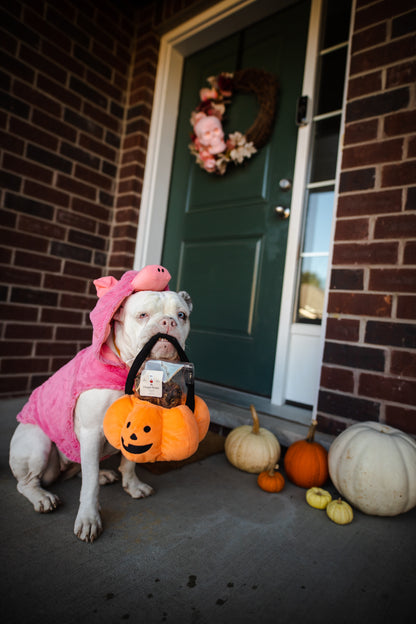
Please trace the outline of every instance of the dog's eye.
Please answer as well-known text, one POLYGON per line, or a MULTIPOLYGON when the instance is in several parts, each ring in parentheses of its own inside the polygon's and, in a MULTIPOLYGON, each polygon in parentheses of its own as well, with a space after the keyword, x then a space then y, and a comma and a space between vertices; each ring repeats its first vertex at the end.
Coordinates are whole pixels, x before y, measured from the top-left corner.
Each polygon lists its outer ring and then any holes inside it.
POLYGON ((178 314, 178 318, 184 321, 188 320, 187 319, 187 315, 183 312, 179 312, 178 314))
POLYGON ((139 319, 144 319, 148 317, 148 314, 143 312, 144 313, 139 314, 139 319))
POLYGON ((131 422, 128 422, 126 426, 126 428, 129 428, 131 424, 131 422))
POLYGON ((149 426, 145 426, 143 430, 147 433, 151 431, 151 427, 149 426))

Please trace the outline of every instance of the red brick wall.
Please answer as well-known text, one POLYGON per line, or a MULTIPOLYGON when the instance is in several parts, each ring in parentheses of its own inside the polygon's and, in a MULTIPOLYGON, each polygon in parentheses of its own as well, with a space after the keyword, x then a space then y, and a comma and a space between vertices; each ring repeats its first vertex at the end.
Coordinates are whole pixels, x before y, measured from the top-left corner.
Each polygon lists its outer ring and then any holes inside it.
POLYGON ((136 34, 132 59, 131 80, 128 98, 125 131, 122 142, 122 151, 117 192, 115 226, 113 230, 109 265, 113 273, 124 271, 126 266, 133 266, 142 188, 156 76, 160 38, 160 32, 169 30, 179 23, 188 19, 198 10, 198 5, 205 9, 211 4, 215 4, 215 0, 181 0, 152 0, 146 3, 136 3, 140 8, 136 15, 136 34))
POLYGON ((91 330, 88 315, 96 300, 89 281, 107 272, 114 215, 116 185, 125 112, 134 30, 133 9, 126 3, 117 5, 105 0, 99 3, 86 0, 51 2, 14 0, 2 3, 0 22, 2 48, 0 113, 1 153, 1 328, 0 392, 6 396, 27 393, 83 347, 91 342, 91 330))
POLYGON ((0 6, 0 44, 3 51, 0 66, 0 214, 0 395, 5 397, 28 393, 91 341, 89 313, 96 301, 92 280, 104 274, 119 275, 133 266, 134 253, 160 36, 158 32, 162 24, 167 28, 177 20, 185 20, 198 0, 155 1, 113 0, 5 0, 0 6))
POLYGON ((116 203, 116 221, 113 233, 112 245, 109 264, 113 272, 122 271, 128 266, 133 266, 143 179, 156 73, 159 43, 160 37, 155 33, 153 24, 154 18, 152 5, 140 11, 133 49, 130 88, 128 96, 125 131, 122 141, 122 147, 116 203))
POLYGON ((347 97, 346 124, 342 157, 342 168, 335 234, 326 336, 319 402, 320 428, 337 433, 353 420, 378 420, 416 434, 416 294, 416 12, 413 0, 357 0, 347 97))

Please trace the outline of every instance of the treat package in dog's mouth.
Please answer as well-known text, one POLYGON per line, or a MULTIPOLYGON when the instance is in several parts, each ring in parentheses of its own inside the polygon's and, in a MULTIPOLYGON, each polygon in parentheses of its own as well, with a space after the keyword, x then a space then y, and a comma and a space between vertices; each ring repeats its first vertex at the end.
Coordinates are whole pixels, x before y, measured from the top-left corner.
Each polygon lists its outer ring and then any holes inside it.
POLYGON ((194 379, 194 364, 187 362, 178 362, 174 363, 161 360, 148 360, 140 374, 136 376, 134 383, 134 394, 139 398, 148 401, 165 408, 171 408, 181 404, 186 397, 187 387, 194 379))

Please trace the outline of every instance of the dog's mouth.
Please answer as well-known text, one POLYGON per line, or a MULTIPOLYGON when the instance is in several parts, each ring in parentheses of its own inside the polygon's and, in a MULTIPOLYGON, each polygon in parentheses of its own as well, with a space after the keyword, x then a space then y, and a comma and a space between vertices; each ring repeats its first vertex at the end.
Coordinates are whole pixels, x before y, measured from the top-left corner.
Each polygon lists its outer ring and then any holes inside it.
POLYGON ((150 354, 150 357, 156 359, 164 359, 174 361, 179 359, 176 348, 170 341, 165 338, 160 338, 154 346, 150 354))
POLYGON ((148 451, 153 445, 153 443, 142 445, 125 444, 123 437, 121 437, 121 442, 124 449, 128 452, 134 454, 142 454, 148 451))
MULTIPOLYGON (((152 349, 147 359, 159 359, 169 361, 179 361, 179 357, 176 349, 169 340, 163 338, 159 338, 157 342, 152 349)), ((133 365, 136 355, 129 358, 126 362, 127 366, 131 367, 133 365)))

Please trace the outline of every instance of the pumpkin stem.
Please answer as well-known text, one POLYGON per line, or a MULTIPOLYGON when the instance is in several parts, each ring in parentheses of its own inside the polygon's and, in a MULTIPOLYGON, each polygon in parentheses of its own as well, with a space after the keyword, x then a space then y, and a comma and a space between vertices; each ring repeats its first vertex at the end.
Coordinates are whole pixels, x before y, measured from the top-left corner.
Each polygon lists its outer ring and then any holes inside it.
POLYGON ((318 423, 317 424, 317 420, 312 420, 311 425, 310 425, 306 439, 306 441, 312 443, 314 440, 315 431, 318 423))
POLYGON ((275 466, 270 468, 268 472, 269 476, 273 477, 275 475, 275 471, 278 471, 279 467, 279 466, 277 463, 275 466))
POLYGON ((251 414, 253 421, 253 426, 252 433, 257 434, 259 433, 259 421, 257 413, 255 408, 254 405, 250 405, 251 414))

